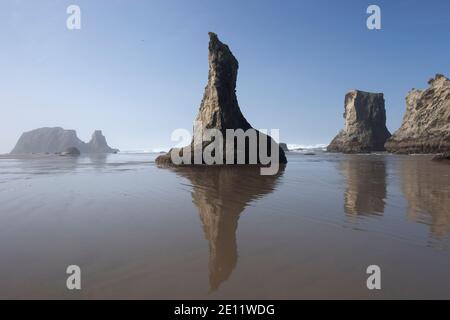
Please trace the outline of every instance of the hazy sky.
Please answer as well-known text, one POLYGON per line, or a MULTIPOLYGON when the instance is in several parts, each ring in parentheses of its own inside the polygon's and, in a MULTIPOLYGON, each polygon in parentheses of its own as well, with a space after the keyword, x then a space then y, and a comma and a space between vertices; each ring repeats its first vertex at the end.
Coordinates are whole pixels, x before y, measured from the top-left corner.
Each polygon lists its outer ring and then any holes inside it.
POLYGON ((373 1, 299 1, 227 0, 181 1, 43 0, 35 1, 1 0, 0 9, 0 153, 9 152, 22 132, 45 126, 61 126, 67 129, 76 129, 80 138, 87 141, 95 129, 102 129, 110 145, 124 150, 137 149, 150 149, 171 145, 170 134, 176 128, 190 128, 198 110, 207 80, 207 57, 208 31, 215 31, 221 40, 228 44, 240 63, 237 93, 242 112, 255 128, 279 128, 282 142, 307 144, 328 143, 343 125, 344 94, 353 88, 385 93, 388 127, 392 132, 399 127, 405 108, 404 97, 411 88, 424 88, 428 79, 436 73, 450 74, 450 1, 413 1, 409 0, 373 1), (66 8, 71 4, 80 5, 82 13, 82 30, 70 31, 66 28, 66 8), (369 31, 366 26, 368 4, 378 4, 382 11, 382 31, 369 31))

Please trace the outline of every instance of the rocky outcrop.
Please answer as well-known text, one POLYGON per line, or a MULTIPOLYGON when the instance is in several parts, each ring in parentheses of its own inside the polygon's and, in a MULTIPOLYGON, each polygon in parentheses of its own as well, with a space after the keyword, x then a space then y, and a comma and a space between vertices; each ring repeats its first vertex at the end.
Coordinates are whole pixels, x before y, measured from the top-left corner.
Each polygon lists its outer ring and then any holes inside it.
MULTIPOLYGON (((220 131, 225 139, 226 135, 226 129, 241 129, 245 131, 253 128, 241 113, 236 94, 236 84, 239 64, 227 45, 222 43, 214 33, 210 32, 209 51, 209 70, 208 81, 197 117, 195 121, 194 136, 192 143, 188 146, 178 151, 181 156, 187 150, 191 149, 192 159, 191 164, 194 163, 194 150, 203 150, 212 142, 206 142, 202 141, 202 133, 207 129, 216 129, 220 131)), ((160 156, 155 160, 159 164, 173 164, 170 153, 160 156)), ((271 150, 271 146, 274 140, 260 132, 256 130, 258 139, 268 138, 267 141, 268 150, 271 150)), ((287 163, 284 152, 276 143, 274 144, 279 151, 279 157, 280 163, 287 163)), ((248 159, 248 147, 244 150, 236 150, 235 155, 240 152, 246 152, 246 164, 248 159)), ((224 141, 224 151, 223 156, 225 161, 226 149, 226 141, 224 141)), ((260 163, 259 155, 258 157, 258 163, 260 163)))
POLYGON ((438 162, 446 162, 444 163, 450 164, 450 152, 445 152, 447 153, 438 154, 433 157, 432 160, 438 162))
POLYGON ((289 150, 289 148, 288 148, 286 143, 280 143, 279 145, 282 150, 286 152, 290 151, 289 150))
POLYGON ((100 130, 96 130, 93 134, 91 139, 89 143, 87 145, 87 149, 88 149, 87 153, 116 153, 120 150, 111 148, 108 145, 105 137, 100 130))
POLYGON ((385 100, 382 93, 372 93, 356 90, 348 92, 345 98, 345 110, 344 114, 345 122, 345 128, 335 137, 327 148, 327 151, 332 152, 355 153, 364 153, 374 151, 383 151, 386 140, 391 136, 386 126, 385 100))
POLYGON ((113 149, 108 146, 105 138, 100 131, 95 131, 90 142, 86 143, 82 141, 78 138, 75 130, 68 130, 58 127, 52 128, 42 128, 23 133, 15 147, 11 152, 11 154, 51 153, 61 153, 71 148, 75 148, 82 153, 114 153, 118 151, 117 149, 113 149))
POLYGON ((386 149, 391 152, 398 153, 440 153, 450 151, 450 81, 444 76, 439 74, 428 82, 430 87, 425 90, 420 90, 414 89, 407 94, 406 101, 406 112, 404 116, 402 125, 385 144, 386 149))

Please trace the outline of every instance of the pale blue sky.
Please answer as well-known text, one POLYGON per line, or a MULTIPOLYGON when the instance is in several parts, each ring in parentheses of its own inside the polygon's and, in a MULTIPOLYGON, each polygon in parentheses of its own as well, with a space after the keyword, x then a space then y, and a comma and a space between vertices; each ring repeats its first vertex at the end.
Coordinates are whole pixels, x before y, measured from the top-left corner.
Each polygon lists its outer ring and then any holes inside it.
POLYGON ((280 1, 248 0, 244 1, 182 0, 178 1, 46 0, 34 1, 2 0, 0 6, 0 153, 9 152, 22 132, 45 126, 61 126, 67 129, 76 129, 80 138, 86 141, 95 129, 102 129, 112 146, 122 149, 150 149, 171 145, 170 134, 176 128, 190 128, 199 106, 207 80, 207 31, 215 31, 222 41, 228 44, 240 63, 237 92, 242 111, 255 128, 279 128, 282 142, 307 144, 328 143, 343 125, 343 103, 345 93, 353 88, 385 93, 388 127, 392 131, 399 127, 405 108, 404 97, 411 88, 424 88, 428 79, 436 73, 450 74, 450 1, 367 1, 363 0, 347 1, 280 1), (366 27, 366 9, 369 4, 378 4, 382 11, 382 31, 369 31, 366 27), (66 9, 69 4, 78 4, 82 11, 82 29, 77 31, 66 30, 66 9))

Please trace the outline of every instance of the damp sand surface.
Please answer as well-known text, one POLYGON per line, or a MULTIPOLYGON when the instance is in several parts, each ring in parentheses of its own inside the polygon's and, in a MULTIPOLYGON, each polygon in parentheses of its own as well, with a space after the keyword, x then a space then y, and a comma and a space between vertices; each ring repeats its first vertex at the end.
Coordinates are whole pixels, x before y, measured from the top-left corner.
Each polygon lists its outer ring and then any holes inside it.
POLYGON ((288 166, 274 176, 261 176, 258 168, 195 168, 161 169, 154 164, 155 154, 121 154, 72 158, 49 155, 37 155, 18 157, 0 156, 0 298, 13 299, 104 299, 287 299, 336 298, 340 299, 425 298, 450 299, 450 165, 430 161, 431 156, 367 155, 319 154, 311 155, 288 153, 288 166), (82 290, 69 292, 66 287, 66 267, 75 264, 81 267, 82 290), (366 269, 370 264, 381 267, 381 290, 368 290, 366 269))

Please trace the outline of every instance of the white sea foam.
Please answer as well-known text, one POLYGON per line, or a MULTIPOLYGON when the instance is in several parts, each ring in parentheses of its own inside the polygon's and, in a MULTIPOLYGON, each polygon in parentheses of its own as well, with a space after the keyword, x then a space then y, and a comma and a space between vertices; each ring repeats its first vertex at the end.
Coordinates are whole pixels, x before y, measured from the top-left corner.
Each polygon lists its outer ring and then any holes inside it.
POLYGON ((152 153, 156 151, 148 150, 124 150, 122 151, 121 149, 120 153, 123 154, 137 154, 148 153, 152 153))
MULTIPOLYGON (((320 150, 325 151, 327 146, 327 144, 291 144, 287 144, 288 149, 292 151, 313 150, 320 150)), ((141 150, 126 150, 119 152, 122 153, 129 154, 150 153, 156 153, 167 152, 172 148, 168 147, 158 147, 160 148, 155 148, 148 150, 143 149, 141 150)))
POLYGON ((290 144, 288 143, 287 145, 288 149, 292 151, 311 150, 321 150, 325 151, 327 146, 327 144, 313 144, 309 145, 301 144, 290 144))

